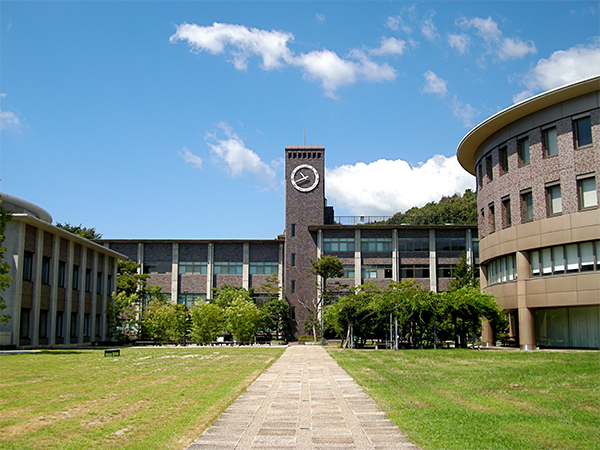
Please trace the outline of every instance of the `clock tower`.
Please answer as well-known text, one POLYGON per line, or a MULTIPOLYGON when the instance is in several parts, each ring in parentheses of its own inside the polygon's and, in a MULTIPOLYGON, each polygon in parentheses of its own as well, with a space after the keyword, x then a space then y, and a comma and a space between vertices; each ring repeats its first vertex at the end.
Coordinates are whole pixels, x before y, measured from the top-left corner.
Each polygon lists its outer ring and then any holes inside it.
POLYGON ((318 259, 317 246, 317 233, 309 231, 309 226, 319 226, 325 223, 326 204, 325 195, 324 159, 325 147, 312 145, 288 146, 285 150, 285 167, 286 193, 285 212, 286 216, 285 227, 285 263, 284 296, 292 308, 292 332, 296 337, 305 333, 302 326, 308 315, 305 305, 312 308, 313 300, 317 297, 316 277, 309 272, 312 267, 311 261, 318 259))

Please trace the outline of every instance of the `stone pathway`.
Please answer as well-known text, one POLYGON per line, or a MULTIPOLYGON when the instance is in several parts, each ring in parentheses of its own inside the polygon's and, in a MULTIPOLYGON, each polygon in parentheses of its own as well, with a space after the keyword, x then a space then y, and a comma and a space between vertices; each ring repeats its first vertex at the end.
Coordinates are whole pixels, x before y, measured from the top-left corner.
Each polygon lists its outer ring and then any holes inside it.
POLYGON ((188 450, 239 450, 308 449, 323 450, 327 449, 418 450, 387 417, 373 401, 333 359, 321 346, 290 346, 278 360, 264 373, 190 446, 188 450))

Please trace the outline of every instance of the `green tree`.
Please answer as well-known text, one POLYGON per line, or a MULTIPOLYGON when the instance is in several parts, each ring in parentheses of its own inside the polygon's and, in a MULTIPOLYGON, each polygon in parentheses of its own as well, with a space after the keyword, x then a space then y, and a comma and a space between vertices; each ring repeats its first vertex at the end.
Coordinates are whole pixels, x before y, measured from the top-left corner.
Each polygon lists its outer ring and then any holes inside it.
POLYGON ((278 274, 272 274, 265 278, 265 282, 259 286, 257 290, 258 292, 266 294, 269 300, 279 299, 281 290, 282 289, 279 282, 278 274))
POLYGON ((317 261, 311 261, 312 266, 310 270, 313 275, 321 278, 321 284, 317 282, 318 290, 317 297, 303 300, 299 299, 300 304, 304 306, 308 313, 308 319, 305 328, 309 325, 312 329, 314 339, 317 340, 318 336, 318 328, 323 328, 319 326, 319 318, 322 312, 323 305, 329 302, 330 298, 330 293, 327 283, 329 279, 342 277, 344 273, 343 263, 336 256, 328 255, 322 255, 317 261))
POLYGON ((466 253, 463 253, 460 258, 458 263, 454 267, 452 272, 453 276, 448 289, 452 291, 468 286, 479 288, 478 270, 475 267, 467 262, 466 253))
POLYGON ((259 308, 261 318, 260 321, 260 327, 263 332, 272 333, 279 337, 284 336, 289 328, 289 305, 285 300, 275 299, 266 303, 259 308))
POLYGON ((92 228, 83 227, 81 223, 79 226, 74 226, 69 223, 56 223, 56 227, 63 229, 83 238, 90 240, 101 239, 103 234, 98 233, 95 228, 91 227, 92 228))
MULTIPOLYGON (((4 256, 6 252, 6 249, 3 245, 5 238, 6 223, 11 219, 11 214, 6 211, 5 209, 0 206, 0 292, 4 291, 9 287, 13 280, 8 274, 10 267, 8 263, 3 261, 4 256)), ((0 314, 0 325, 6 325, 11 316, 7 314, 0 314)), ((6 308, 6 304, 2 296, 0 296, 0 313, 6 308)))
POLYGON ((225 318, 223 310, 214 304, 206 303, 198 303, 190 309, 189 313, 192 318, 192 323, 190 336, 190 340, 198 343, 204 345, 214 342, 217 338, 225 329, 225 318))
POLYGON ((150 301, 144 308, 141 320, 142 339, 151 339, 163 342, 181 342, 184 333, 185 311, 185 306, 177 304, 167 300, 164 295, 160 294, 150 300, 150 301))
POLYGON ((260 313, 248 294, 248 298, 237 297, 229 305, 225 311, 228 329, 232 334, 233 338, 243 342, 251 342, 253 338, 260 319, 260 313))
POLYGON ((397 224, 406 223, 414 225, 430 225, 437 224, 439 225, 449 223, 471 225, 476 226, 478 222, 477 213, 477 194, 468 188, 462 196, 457 193, 452 196, 446 197, 442 197, 439 202, 431 202, 421 207, 414 207, 409 209, 404 213, 398 213, 386 222, 392 224, 397 224))

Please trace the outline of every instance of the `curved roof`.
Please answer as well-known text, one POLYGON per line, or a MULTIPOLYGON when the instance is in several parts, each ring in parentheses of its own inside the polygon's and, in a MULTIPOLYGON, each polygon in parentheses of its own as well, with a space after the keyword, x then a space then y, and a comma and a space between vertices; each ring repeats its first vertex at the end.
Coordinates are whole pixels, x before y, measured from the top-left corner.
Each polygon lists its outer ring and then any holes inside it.
POLYGON ((9 213, 22 214, 28 214, 48 223, 52 223, 52 217, 46 210, 32 203, 5 193, 0 193, 1 206, 9 213))
POLYGON ((475 176, 476 152, 482 143, 493 134, 508 125, 526 116, 558 103, 583 95, 600 90, 600 76, 595 76, 539 94, 509 107, 497 113, 475 127, 463 138, 458 147, 457 152, 458 159, 463 168, 475 176))

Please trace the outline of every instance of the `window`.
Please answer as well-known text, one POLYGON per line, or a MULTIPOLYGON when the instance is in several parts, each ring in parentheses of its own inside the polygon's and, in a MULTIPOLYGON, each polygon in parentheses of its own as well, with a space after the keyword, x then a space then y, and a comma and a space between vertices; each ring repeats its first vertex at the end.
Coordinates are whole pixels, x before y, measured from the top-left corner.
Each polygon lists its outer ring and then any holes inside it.
POLYGON ((101 336, 101 327, 102 323, 101 320, 101 316, 100 314, 96 314, 95 319, 95 335, 97 336, 101 336))
POLYGON ((361 238, 361 251, 366 252, 370 251, 373 252, 379 252, 392 251, 392 243, 391 238, 361 238))
POLYGON ((500 175, 502 175, 508 172, 509 171, 508 160, 508 153, 507 148, 506 146, 499 149, 499 161, 500 175))
POLYGON ((58 272, 58 286, 64 288, 65 286, 65 279, 66 263, 62 261, 59 261, 58 272))
POLYGON ((466 248, 466 237, 436 237, 436 247, 437 251, 457 251, 464 252, 466 248))
POLYGON ((489 211, 490 229, 490 233, 494 233, 495 231, 495 210, 494 203, 492 203, 488 205, 489 211))
POLYGON ((91 294, 91 269, 86 269, 85 278, 85 292, 90 292, 91 294))
POLYGON ((574 121, 574 130, 575 148, 583 147, 592 144, 591 120, 589 116, 584 118, 574 121))
POLYGON ((171 273, 172 269, 172 262, 147 262, 143 264, 143 274, 164 274, 171 273))
POLYGON ((326 252, 355 251, 355 242, 354 238, 323 238, 323 251, 326 252))
MULTIPOLYGON (((472 240, 472 249, 474 253, 478 254, 479 252, 479 238, 477 237, 473 237, 472 240)), ((474 233, 476 233, 475 231, 474 233)))
POLYGON ((488 263, 488 281, 490 285, 498 284, 513 281, 517 279, 516 266, 516 255, 512 254, 494 260, 488 263))
POLYGON ((403 251, 429 251, 429 237, 416 237, 414 238, 398 238, 398 250, 402 252, 403 251))
POLYGON ((503 228, 507 228, 511 226, 512 225, 511 212, 510 197, 506 197, 502 199, 502 224, 503 228))
POLYGON ((206 294, 190 293, 182 293, 184 294, 179 294, 177 297, 177 303, 180 304, 187 306, 185 307, 190 307, 194 306, 194 303, 206 298, 206 294))
POLYGON ((353 279, 355 278, 355 266, 353 265, 344 265, 343 269, 344 271, 342 278, 346 278, 353 279))
MULTIPOLYGON (((249 273, 252 275, 270 275, 278 273, 278 262, 251 262, 249 266, 249 273)), ((293 256, 293 263, 295 263, 295 259, 293 256)))
POLYGON ((22 308, 21 310, 20 325, 20 338, 29 338, 30 330, 29 331, 30 325, 30 319, 31 315, 30 313, 31 309, 22 308))
POLYGON ((43 257, 42 262, 42 272, 41 277, 42 275, 42 280, 41 280, 43 284, 50 284, 50 258, 46 257, 43 257))
POLYGON ((178 270, 180 274, 207 274, 207 262, 180 262, 178 270))
POLYGON ((296 284, 295 280, 291 280, 291 293, 294 294, 296 290, 296 284))
POLYGON ((532 194, 531 190, 521 192, 521 210, 522 214, 521 215, 522 222, 528 222, 533 220, 533 207, 532 194))
POLYGON ((64 314, 63 311, 57 311, 56 320, 56 337, 60 338, 63 337, 63 318, 64 314))
POLYGON ((439 264, 438 267, 438 278, 452 278, 453 265, 443 264, 439 264))
POLYGON ((530 261, 532 272, 532 276, 538 276, 542 275, 546 276, 589 271, 600 270, 600 241, 578 243, 561 246, 550 247, 530 252, 530 261))
POLYGON ((596 181, 595 176, 582 178, 577 180, 578 189, 579 207, 581 209, 583 209, 597 206, 598 202, 597 198, 596 181))
POLYGON ((107 277, 107 293, 110 295, 112 295, 113 290, 112 285, 112 275, 109 274, 107 277))
POLYGON ((89 327, 90 323, 90 315, 89 313, 85 313, 84 315, 83 330, 83 334, 85 337, 89 337, 90 333, 89 327))
POLYGON ((100 271, 99 273, 98 271, 97 276, 96 293, 100 295, 102 294, 102 277, 103 275, 100 271))
POLYGON ((369 278, 374 279, 372 278, 391 279, 392 277, 392 265, 362 265, 362 278, 369 278))
POLYGON ((293 238, 296 234, 296 226, 295 224, 291 224, 291 235, 293 238))
POLYGON ((547 129, 543 131, 543 135, 544 157, 550 157, 558 155, 557 135, 557 131, 556 127, 552 127, 547 129))
POLYGON ((482 185, 482 177, 483 179, 482 170, 482 164, 480 163, 477 168, 477 178, 478 186, 481 187, 482 185))
POLYGON ((296 255, 297 254, 293 253, 291 255, 291 266, 294 267, 295 267, 296 263, 296 255))
POLYGON ((77 335, 77 314, 76 312, 72 312, 71 315, 70 334, 71 337, 76 337, 77 335))
POLYGON ((33 253, 29 252, 25 252, 24 254, 23 263, 23 280, 26 281, 32 281, 33 271, 33 253))
POLYGON ((517 142, 519 161, 519 166, 523 166, 530 163, 530 156, 529 139, 527 136, 526 138, 520 139, 517 142))
POLYGON ((554 184, 546 186, 546 195, 547 211, 548 215, 554 215, 562 213, 561 189, 559 184, 554 184))
POLYGON ((79 266, 73 266, 73 272, 72 277, 73 275, 72 284, 72 289, 74 290, 78 290, 79 288, 79 266))
POLYGON ((241 275, 243 270, 243 264, 240 262, 216 262, 214 265, 214 274, 218 274, 241 275))
POLYGON ((40 310, 39 327, 39 338, 46 338, 48 337, 47 332, 48 334, 48 311, 46 310, 40 310))
POLYGON ((493 180, 493 172, 492 159, 492 155, 490 155, 486 157, 486 174, 489 182, 493 180))
POLYGON ((400 265, 400 276, 402 279, 425 278, 429 278, 430 274, 429 265, 400 265))

